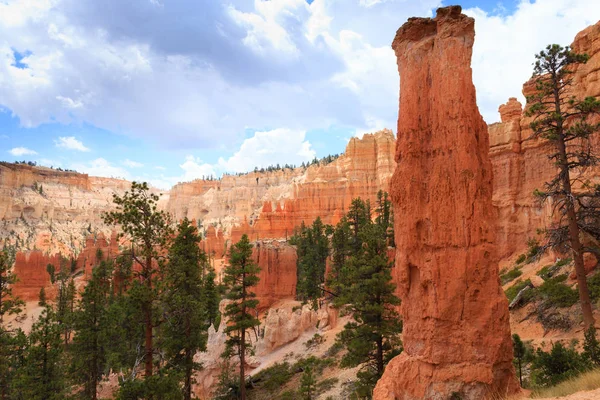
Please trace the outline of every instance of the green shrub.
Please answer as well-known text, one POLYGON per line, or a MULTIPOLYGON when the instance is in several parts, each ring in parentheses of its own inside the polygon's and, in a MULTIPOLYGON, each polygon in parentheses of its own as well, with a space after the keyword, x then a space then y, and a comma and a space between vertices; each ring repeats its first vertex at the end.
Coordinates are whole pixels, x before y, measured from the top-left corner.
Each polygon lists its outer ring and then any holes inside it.
POLYGON ((512 281, 522 275, 522 272, 519 267, 515 267, 509 271, 504 274, 500 275, 501 282, 502 286, 512 281))
POLYGON ((344 346, 341 342, 336 340, 332 346, 326 351, 325 356, 328 357, 333 357, 337 355, 344 347, 344 346))
POLYGON ((592 300, 597 301, 600 297, 600 273, 595 273, 595 274, 587 279, 588 288, 589 290, 590 296, 592 300))
POLYGON ((531 281, 528 279, 524 281, 522 281, 516 282, 514 285, 507 289, 506 289, 505 293, 508 299, 509 303, 512 302, 519 292, 524 288, 529 285, 531 285, 531 281))
POLYGON ((578 299, 579 299, 578 292, 565 284, 564 282, 567 278, 567 275, 561 275, 548 279, 537 289, 541 297, 551 305, 558 307, 569 307, 577 303, 578 299))
POLYGON ((529 263, 533 262, 535 258, 541 254, 543 250, 538 241, 539 240, 533 239, 535 238, 531 238, 527 240, 528 249, 526 255, 526 262, 529 263))
POLYGON ((284 362, 282 363, 276 363, 272 366, 256 374, 252 379, 255 387, 259 387, 270 391, 274 391, 278 390, 290 380, 294 374, 288 362, 284 362))
POLYGON ((559 342, 553 344, 552 348, 549 353, 538 348, 531 366, 531 377, 532 383, 536 386, 546 387, 554 385, 567 379, 575 376, 589 369, 589 363, 573 348, 567 348, 559 342))
POLYGON ((572 260, 572 258, 567 258, 560 260, 556 262, 555 266, 560 267, 561 267, 565 265, 570 264, 572 260))
POLYGON ((317 384, 317 393, 321 394, 326 392, 333 388, 338 382, 340 380, 337 378, 330 378, 322 381, 317 384))
POLYGON ((312 349, 317 347, 323 343, 325 339, 324 338, 324 337, 317 333, 315 333, 312 338, 305 342, 305 347, 308 349, 312 349))
POLYGON ((302 358, 297 361, 292 368, 292 371, 296 373, 299 372, 303 372, 307 368, 312 368, 313 372, 318 375, 322 373, 325 368, 335 365, 335 360, 330 358, 318 358, 314 356, 311 356, 306 358, 302 358))
POLYGON ((520 254, 517 259, 516 262, 516 264, 520 264, 524 263, 527 259, 527 256, 524 254, 520 254))

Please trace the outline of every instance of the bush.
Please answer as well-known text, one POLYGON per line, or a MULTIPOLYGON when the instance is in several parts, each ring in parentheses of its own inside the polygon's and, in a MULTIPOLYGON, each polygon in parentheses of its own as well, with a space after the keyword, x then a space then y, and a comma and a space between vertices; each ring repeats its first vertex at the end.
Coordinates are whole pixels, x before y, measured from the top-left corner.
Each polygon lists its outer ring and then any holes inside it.
POLYGON ((524 263, 527 259, 527 256, 524 254, 520 254, 517 259, 516 262, 516 264, 520 264, 524 263))
POLYGON ((569 307, 577 303, 579 298, 577 291, 563 283, 567 279, 567 275, 561 275, 547 279, 538 289, 539 294, 541 295, 548 304, 557 307, 569 307))
POLYGON ((500 275, 501 282, 502 286, 512 281, 522 275, 522 272, 519 267, 515 267, 509 271, 504 274, 500 275))
POLYGON ((591 299, 595 301, 597 301, 600 297, 600 273, 595 273, 595 274, 587 279, 588 287, 591 299))
POLYGON ((519 292, 524 288, 529 285, 531 285, 531 281, 528 279, 524 281, 522 281, 516 282, 516 283, 505 291, 505 293, 508 299, 509 303, 512 302, 519 292))
POLYGON ((546 352, 538 348, 531 366, 531 375, 532 383, 537 386, 546 387, 554 385, 565 380, 573 377, 589 369, 589 363, 573 348, 568 348, 559 342, 554 343, 550 352, 546 352))
POLYGON ((312 338, 305 342, 305 347, 308 349, 312 349, 317 347, 323 343, 325 339, 324 338, 324 337, 317 333, 315 333, 312 338))
POLYGON ((293 373, 288 362, 284 362, 282 363, 276 363, 272 366, 256 374, 252 379, 254 386, 262 388, 270 391, 274 391, 278 390, 292 378, 293 373))
POLYGON ((543 248, 542 248, 537 240, 533 238, 529 238, 527 242, 528 249, 526 255, 526 262, 529 263, 533 262, 535 258, 542 254, 543 248))

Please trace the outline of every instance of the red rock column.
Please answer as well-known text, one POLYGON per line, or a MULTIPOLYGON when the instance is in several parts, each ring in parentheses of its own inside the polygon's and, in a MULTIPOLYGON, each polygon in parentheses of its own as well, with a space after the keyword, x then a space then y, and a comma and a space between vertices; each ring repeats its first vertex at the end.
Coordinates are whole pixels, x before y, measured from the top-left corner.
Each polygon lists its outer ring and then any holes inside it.
POLYGON ((496 251, 494 243, 496 216, 492 203, 492 168, 488 154, 489 141, 487 127, 478 110, 470 65, 474 38, 474 20, 462 14, 459 6, 438 9, 436 18, 412 18, 398 30, 392 46, 397 56, 401 82, 396 159, 398 164, 390 186, 395 214, 396 259, 395 278, 402 300, 404 352, 390 362, 374 393, 374 399, 448 399, 454 391, 466 399, 484 399, 490 392, 513 393, 519 390, 514 370, 507 301, 499 283, 496 251))

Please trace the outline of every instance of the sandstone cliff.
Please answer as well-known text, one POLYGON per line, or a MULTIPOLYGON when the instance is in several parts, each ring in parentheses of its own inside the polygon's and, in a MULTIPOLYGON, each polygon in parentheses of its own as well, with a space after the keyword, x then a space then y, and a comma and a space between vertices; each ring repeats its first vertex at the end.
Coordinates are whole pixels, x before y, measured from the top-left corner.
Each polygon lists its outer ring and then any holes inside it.
POLYGON ((498 261, 494 244, 496 212, 492 205, 492 167, 488 155, 488 130, 477 108, 470 64, 474 39, 474 20, 462 14, 459 6, 438 9, 436 18, 412 18, 398 30, 392 46, 397 56, 401 81, 396 160, 398 164, 390 186, 395 215, 396 261, 394 271, 402 300, 403 334, 404 352, 389 363, 374 392, 374 399, 445 399, 456 393, 466 399, 483 399, 491 393, 511 394, 518 390, 512 360, 512 343, 510 335, 508 304, 498 280, 498 261))

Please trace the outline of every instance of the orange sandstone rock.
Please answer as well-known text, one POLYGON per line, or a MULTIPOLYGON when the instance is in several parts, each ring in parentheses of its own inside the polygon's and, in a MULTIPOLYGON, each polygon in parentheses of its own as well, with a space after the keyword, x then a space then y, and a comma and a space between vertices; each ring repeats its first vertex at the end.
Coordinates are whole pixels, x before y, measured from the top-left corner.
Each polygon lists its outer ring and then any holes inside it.
POLYGON ((397 56, 401 82, 396 160, 398 164, 390 185, 395 214, 396 262, 394 271, 402 302, 404 352, 390 362, 374 391, 374 399, 447 399, 454 391, 467 399, 483 399, 490 393, 512 394, 519 390, 512 364, 512 343, 510 335, 508 305, 499 283, 496 250, 494 245, 496 213, 492 205, 492 169, 488 154, 488 130, 477 108, 470 64, 474 39, 474 20, 462 14, 459 6, 438 9, 436 18, 412 18, 398 30, 392 46, 397 56))
POLYGON ((259 276, 260 280, 254 290, 259 301, 259 309, 262 310, 268 309, 272 304, 281 299, 291 299, 295 298, 297 277, 296 276, 296 265, 297 257, 295 249, 291 246, 284 242, 274 241, 259 241, 254 244, 253 253, 253 259, 261 269, 259 276))

